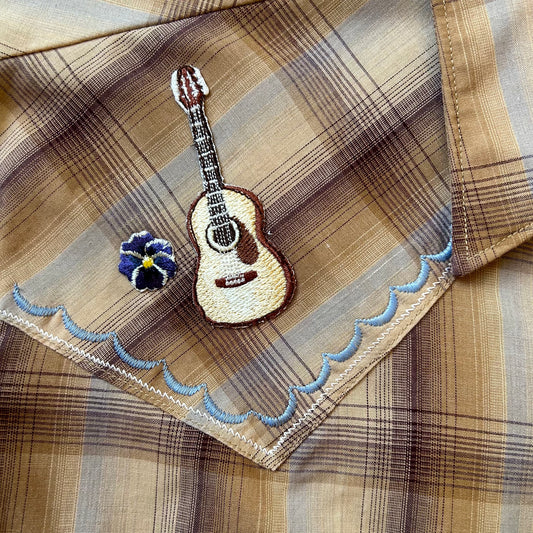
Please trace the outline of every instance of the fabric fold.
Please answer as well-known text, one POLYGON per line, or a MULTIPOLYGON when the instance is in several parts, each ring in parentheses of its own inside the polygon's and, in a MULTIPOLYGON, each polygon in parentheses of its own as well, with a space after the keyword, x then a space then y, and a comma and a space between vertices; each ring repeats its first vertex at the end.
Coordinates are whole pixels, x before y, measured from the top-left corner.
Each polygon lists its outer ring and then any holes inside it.
POLYGON ((531 40, 520 38, 520 32, 527 32, 527 22, 531 17, 530 3, 526 1, 498 2, 441 0, 433 3, 440 57, 451 172, 453 235, 454 246, 453 267, 454 275, 464 275, 483 266, 533 236, 533 169, 531 163, 533 155, 533 96, 532 92, 533 68, 533 45, 531 40))

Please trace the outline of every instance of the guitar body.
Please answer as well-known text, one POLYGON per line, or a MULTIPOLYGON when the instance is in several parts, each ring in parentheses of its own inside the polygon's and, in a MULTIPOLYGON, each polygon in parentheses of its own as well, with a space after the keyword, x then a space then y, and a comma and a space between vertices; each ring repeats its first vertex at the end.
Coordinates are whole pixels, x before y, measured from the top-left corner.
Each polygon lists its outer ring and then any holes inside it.
POLYGON ((209 231, 210 221, 207 198, 205 192, 192 204, 188 217, 188 228, 190 237, 198 253, 197 266, 194 283, 194 300, 206 320, 217 326, 245 327, 274 316, 287 306, 294 293, 295 281, 293 270, 287 261, 269 243, 264 234, 264 218, 263 209, 257 197, 248 191, 235 187, 224 186, 221 193, 232 221, 238 229, 238 236, 235 247, 230 250, 219 251, 209 241, 209 231))

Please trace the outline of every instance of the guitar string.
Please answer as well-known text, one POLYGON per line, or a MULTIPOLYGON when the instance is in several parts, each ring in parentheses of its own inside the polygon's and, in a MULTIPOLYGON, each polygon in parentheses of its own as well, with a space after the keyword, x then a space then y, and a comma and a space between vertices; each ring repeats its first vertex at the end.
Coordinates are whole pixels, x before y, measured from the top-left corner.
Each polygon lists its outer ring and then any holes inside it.
POLYGON ((217 239, 223 236, 224 240, 223 245, 228 247, 236 237, 232 233, 229 215, 222 191, 223 178, 220 169, 213 137, 209 127, 203 104, 203 103, 191 107, 189 110, 189 122, 195 146, 197 153, 203 181, 206 192, 220 192, 222 201, 216 203, 221 204, 225 207, 220 214, 213 216, 209 210, 210 204, 210 198, 207 199, 210 220, 214 228, 214 233, 217 239), (208 150, 204 151, 201 145, 198 141, 199 137, 207 144, 208 150), (212 191, 211 183, 217 184, 218 191, 212 191), (212 155, 208 158, 202 157, 202 153, 210 152, 212 155), (212 219, 218 219, 222 219, 222 223, 215 223, 212 219), (209 166, 204 166, 203 161, 207 160, 209 166))
POLYGON ((195 145, 199 158, 203 181, 208 183, 207 188, 204 184, 208 198, 208 207, 221 206, 225 207, 219 215, 225 215, 226 221, 221 224, 211 224, 216 228, 225 228, 228 239, 228 246, 233 240, 230 230, 230 219, 222 191, 224 182, 220 166, 213 137, 203 104, 196 104, 190 107, 189 117, 195 145), (213 203, 210 199, 210 195, 215 195, 220 194, 221 201, 213 203), (209 159, 210 165, 204 167, 201 163, 202 158, 207 159, 205 155, 209 155, 209 159), (215 183, 219 190, 210 192, 209 183, 215 183), (211 172, 215 175, 214 179, 206 179, 207 171, 211 172), (204 151, 201 144, 205 141, 208 149, 204 151), (199 135, 198 130, 208 134, 199 135), (218 169, 218 175, 214 172, 218 169))

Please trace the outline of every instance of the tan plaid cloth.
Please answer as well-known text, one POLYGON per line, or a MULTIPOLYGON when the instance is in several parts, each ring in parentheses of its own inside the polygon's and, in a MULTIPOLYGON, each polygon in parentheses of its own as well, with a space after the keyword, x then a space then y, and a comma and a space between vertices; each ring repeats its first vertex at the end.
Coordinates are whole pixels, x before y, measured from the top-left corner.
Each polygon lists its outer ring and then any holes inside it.
POLYGON ((0 521, 1 532, 531 532, 533 515, 533 4, 528 0, 353 0, 210 1, 149 0, 21 1, 6 3, 0 14, 0 521), (187 234, 187 212, 203 188, 187 119, 170 92, 170 74, 183 64, 198 67, 211 90, 205 104, 226 183, 252 191, 264 205, 268 238, 293 265, 298 285, 293 300, 280 315, 248 328, 215 328, 203 319, 192 299, 196 252, 187 234), (161 290, 138 292, 118 270, 120 244, 140 230, 172 242, 178 272, 161 290))

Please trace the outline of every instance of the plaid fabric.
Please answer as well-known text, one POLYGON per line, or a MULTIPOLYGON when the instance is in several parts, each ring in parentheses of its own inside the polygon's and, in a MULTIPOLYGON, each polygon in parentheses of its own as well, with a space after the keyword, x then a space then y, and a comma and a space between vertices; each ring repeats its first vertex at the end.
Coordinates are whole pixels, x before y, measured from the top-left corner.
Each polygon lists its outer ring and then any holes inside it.
POLYGON ((35 0, 19 0, 4 3, 0 17, 2 28, 0 35, 0 58, 13 57, 55 47, 60 47, 97 37, 141 27, 164 23, 218 10, 247 4, 257 0, 65 0, 55 0, 51 2, 35 2, 35 0))
MULTIPOLYGON (((531 521, 531 381, 530 354, 532 209, 527 162, 531 155, 531 8, 525 0, 506 2, 422 1, 264 1, 235 6, 224 3, 85 3, 88 12, 64 33, 57 14, 76 13, 74 4, 56 3, 50 8, 30 6, 24 31, 3 30, 4 59, 0 61, 0 184, 0 297, 3 422, 6 426, 2 527, 7 531, 251 531, 526 531, 531 521), (269 238, 294 266, 298 289, 289 307, 277 317, 247 329, 214 328, 202 319, 191 298, 196 254, 186 232, 187 209, 203 189, 187 121, 169 91, 170 73, 183 63, 198 66, 211 90, 206 107, 226 182, 252 191, 264 204, 269 238), (172 242, 179 271, 160 292, 138 293, 118 271, 119 247, 132 233, 144 230, 172 242), (46 24, 45 11, 55 24, 32 42, 31 20, 46 24), (130 362, 163 360, 166 364, 143 369, 130 362), (194 395, 182 389, 202 385, 194 395)), ((23 11, 21 2, 3 15, 15 22, 23 11)))
POLYGON ((1 531, 244 531, 261 531, 484 532, 530 532, 533 518, 533 420, 531 416, 531 359, 523 355, 533 349, 528 313, 533 303, 533 243, 529 242, 470 276, 458 280, 380 365, 375 367, 275 473, 264 469, 202 432, 91 375, 12 326, 3 326, 2 405, 4 459, 0 522, 1 531))

